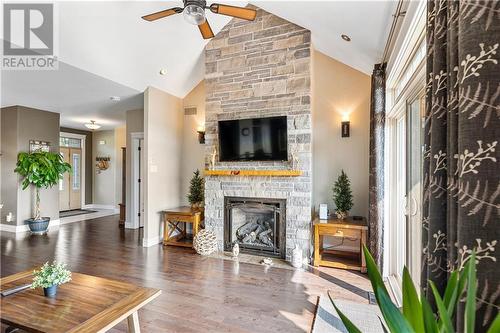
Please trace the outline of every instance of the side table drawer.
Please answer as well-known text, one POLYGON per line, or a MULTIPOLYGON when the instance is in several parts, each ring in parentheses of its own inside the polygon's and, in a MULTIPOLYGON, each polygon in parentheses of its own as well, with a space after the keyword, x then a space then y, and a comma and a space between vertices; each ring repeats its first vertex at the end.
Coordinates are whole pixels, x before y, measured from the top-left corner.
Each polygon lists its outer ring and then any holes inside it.
POLYGON ((338 227, 332 226, 328 226, 328 228, 323 228, 319 225, 319 234, 322 236, 326 235, 329 236, 344 237, 357 238, 361 238, 361 232, 362 231, 353 229, 338 227))

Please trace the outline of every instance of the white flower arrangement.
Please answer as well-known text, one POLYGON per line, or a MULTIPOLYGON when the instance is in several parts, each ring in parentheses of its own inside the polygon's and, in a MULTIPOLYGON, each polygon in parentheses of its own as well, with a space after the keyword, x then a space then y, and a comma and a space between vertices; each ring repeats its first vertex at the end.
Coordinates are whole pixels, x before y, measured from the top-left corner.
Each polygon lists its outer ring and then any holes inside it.
POLYGON ((66 269, 66 264, 62 263, 58 263, 54 261, 51 265, 47 262, 42 266, 40 270, 33 270, 33 281, 31 285, 31 289, 40 288, 48 288, 55 285, 57 286, 69 282, 71 279, 71 272, 66 269))

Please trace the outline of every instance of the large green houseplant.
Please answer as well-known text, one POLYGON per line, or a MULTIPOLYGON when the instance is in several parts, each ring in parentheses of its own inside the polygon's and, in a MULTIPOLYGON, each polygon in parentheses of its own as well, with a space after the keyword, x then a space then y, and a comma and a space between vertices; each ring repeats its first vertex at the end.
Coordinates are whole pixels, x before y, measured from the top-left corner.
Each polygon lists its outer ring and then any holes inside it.
POLYGON ((51 217, 42 217, 40 211, 40 188, 50 188, 58 184, 59 180, 62 179, 64 173, 71 171, 71 165, 65 162, 59 153, 37 151, 29 153, 23 152, 19 153, 15 170, 14 171, 23 177, 22 184, 23 191, 30 186, 34 186, 35 190, 35 214, 33 218, 27 220, 30 230, 35 233, 44 233, 47 229, 51 217))
MULTIPOLYGON (((462 270, 456 270, 451 273, 443 296, 439 292, 433 282, 429 282, 438 312, 434 313, 431 306, 425 297, 419 297, 406 266, 403 271, 403 306, 401 311, 391 300, 375 262, 368 249, 364 246, 363 250, 366 258, 366 262, 369 278, 371 282, 379 308, 384 318, 387 329, 392 333, 453 333, 457 331, 454 325, 455 312, 458 302, 465 299, 464 324, 463 333, 474 333, 475 323, 477 281, 476 276, 476 258, 474 250, 462 270)), ((357 333, 361 332, 336 306, 332 298, 331 300, 334 306, 349 333, 357 333)), ((497 315, 486 333, 493 333, 500 332, 500 314, 497 315)))

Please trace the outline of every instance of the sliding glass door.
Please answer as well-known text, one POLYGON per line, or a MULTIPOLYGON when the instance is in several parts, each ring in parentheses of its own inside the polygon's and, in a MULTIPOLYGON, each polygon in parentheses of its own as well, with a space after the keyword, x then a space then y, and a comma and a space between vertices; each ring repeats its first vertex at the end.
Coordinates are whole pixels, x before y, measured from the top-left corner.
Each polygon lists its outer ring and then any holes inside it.
POLYGON ((407 105, 406 119, 407 119, 407 129, 406 180, 406 226, 407 230, 406 234, 407 248, 406 259, 407 265, 415 283, 419 282, 420 269, 421 263, 421 239, 422 235, 421 231, 422 225, 422 169, 423 147, 423 114, 425 99, 422 91, 417 97, 410 101, 407 105))
POLYGON ((389 202, 388 244, 390 251, 388 269, 389 275, 396 279, 397 284, 401 285, 403 267, 408 267, 411 275, 417 284, 420 270, 421 250, 422 185, 422 114, 424 97, 422 89, 415 94, 399 104, 399 108, 388 121, 389 138, 388 142, 390 145, 388 157, 390 158, 389 167, 390 183, 388 196, 389 202))

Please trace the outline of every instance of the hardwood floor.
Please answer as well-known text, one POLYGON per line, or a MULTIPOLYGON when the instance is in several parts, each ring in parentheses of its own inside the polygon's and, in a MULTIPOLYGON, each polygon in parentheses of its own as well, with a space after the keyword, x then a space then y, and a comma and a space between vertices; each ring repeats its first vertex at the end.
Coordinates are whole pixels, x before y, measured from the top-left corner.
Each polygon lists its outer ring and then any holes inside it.
MULTIPOLYGON (((310 332, 318 295, 330 290, 339 298, 367 303, 367 291, 372 289, 366 275, 332 268, 312 268, 308 271, 291 270, 237 262, 199 256, 192 249, 157 246, 146 248, 141 247, 142 232, 138 230, 124 230, 118 228, 118 215, 64 225, 44 236, 17 236, 2 232, 0 239, 2 277, 41 265, 45 262, 55 260, 67 263, 71 271, 125 281, 148 287, 163 289, 162 295, 139 312, 142 332, 310 332)), ((115 328, 111 332, 126 332, 126 321, 115 328)))

